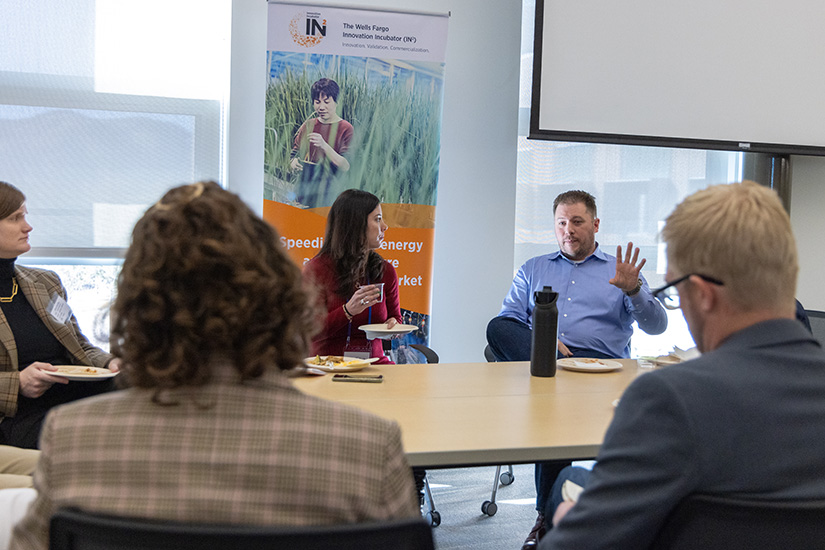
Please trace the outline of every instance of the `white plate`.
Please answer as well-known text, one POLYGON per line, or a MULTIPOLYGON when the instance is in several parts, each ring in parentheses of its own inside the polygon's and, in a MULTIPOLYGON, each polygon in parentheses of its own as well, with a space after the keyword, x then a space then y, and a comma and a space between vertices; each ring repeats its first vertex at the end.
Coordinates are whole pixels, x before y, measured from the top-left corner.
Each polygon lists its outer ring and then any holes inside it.
POLYGON ((678 357, 670 355, 660 356, 655 358, 651 361, 654 365, 659 366, 665 366, 677 364, 683 361, 678 357))
POLYGON ((323 376, 328 373, 315 367, 309 367, 304 365, 288 371, 291 377, 310 376, 323 376))
POLYGON ((557 360, 557 365, 567 370, 582 372, 609 372, 621 369, 622 365, 620 362, 612 360, 587 358, 565 358, 557 360))
MULTIPOLYGON (((345 356, 345 359, 353 361, 349 363, 334 366, 320 365, 313 362, 316 358, 316 356, 304 358, 304 362, 307 367, 323 371, 327 373, 333 373, 354 372, 362 370, 370 364, 378 360, 378 358, 372 358, 364 359, 345 356)), ((330 356, 319 356, 323 359, 330 356)))
POLYGON ((73 381, 99 381, 105 379, 111 378, 118 375, 118 372, 113 372, 109 369, 76 365, 55 365, 59 370, 56 372, 47 371, 49 375, 64 378, 73 381), (90 368, 96 372, 87 374, 76 372, 79 370, 85 370, 90 368))
POLYGON ((417 330, 419 327, 415 325, 397 324, 391 328, 387 328, 385 323, 358 326, 358 328, 366 333, 367 339, 390 339, 395 336, 407 334, 417 330))
POLYGON ((697 348, 693 347, 686 350, 674 346, 674 351, 670 354, 678 358, 682 361, 685 361, 699 357, 701 355, 697 348))

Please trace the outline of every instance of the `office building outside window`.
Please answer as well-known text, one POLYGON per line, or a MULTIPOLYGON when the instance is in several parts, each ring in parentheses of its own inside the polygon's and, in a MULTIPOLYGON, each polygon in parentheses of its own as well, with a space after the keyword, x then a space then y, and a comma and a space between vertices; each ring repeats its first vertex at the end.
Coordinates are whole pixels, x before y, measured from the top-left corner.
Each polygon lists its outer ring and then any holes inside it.
POLYGON ((150 0, 134 3, 111 0, 70 0, 58 3, 34 3, 18 0, 0 2, 0 16, 4 30, 0 37, 0 179, 18 187, 26 194, 33 249, 17 262, 52 269, 60 274, 84 333, 102 347, 107 347, 106 311, 113 294, 118 265, 129 242, 133 222, 170 187, 202 179, 224 180, 225 107, 229 92, 231 0, 150 0))

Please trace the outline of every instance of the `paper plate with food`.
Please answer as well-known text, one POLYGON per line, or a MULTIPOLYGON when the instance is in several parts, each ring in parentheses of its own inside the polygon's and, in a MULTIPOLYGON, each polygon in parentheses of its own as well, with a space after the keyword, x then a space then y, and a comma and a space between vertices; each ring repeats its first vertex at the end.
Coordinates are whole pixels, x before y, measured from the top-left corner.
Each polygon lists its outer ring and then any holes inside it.
POLYGON ((677 356, 673 354, 659 356, 652 358, 650 362, 659 367, 664 366, 673 365, 682 362, 682 359, 677 356))
POLYGON ((557 361, 557 365, 567 370, 582 372, 609 372, 622 369, 622 364, 614 360, 590 358, 567 357, 557 361))
POLYGON ((46 371, 49 375, 64 378, 73 381, 99 381, 117 376, 118 372, 114 372, 108 369, 89 366, 77 365, 56 365, 58 370, 56 372, 50 371, 46 371))
POLYGON ((327 372, 353 372, 361 370, 370 364, 378 360, 378 358, 367 358, 367 359, 343 356, 327 355, 315 355, 317 356, 305 358, 304 362, 307 367, 320 370, 327 372))
POLYGON ((700 355, 699 351, 695 347, 684 350, 678 347, 674 347, 673 351, 667 354, 653 357, 645 358, 652 364, 659 367, 673 365, 696 358, 700 355))

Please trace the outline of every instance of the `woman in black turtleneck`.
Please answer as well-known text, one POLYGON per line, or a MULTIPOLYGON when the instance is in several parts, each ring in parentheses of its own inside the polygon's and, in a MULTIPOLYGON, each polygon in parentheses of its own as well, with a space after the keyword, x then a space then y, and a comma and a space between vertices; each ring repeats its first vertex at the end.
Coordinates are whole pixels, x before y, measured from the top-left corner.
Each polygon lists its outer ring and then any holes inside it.
POLYGON ((49 409, 57 405, 106 391, 112 388, 111 380, 96 382, 71 382, 47 374, 57 369, 53 365, 74 364, 116 368, 111 355, 92 345, 80 331, 74 316, 65 304, 66 292, 55 272, 15 265, 18 256, 30 250, 28 236, 32 229, 26 220, 25 195, 12 185, 0 181, 0 444, 36 449, 42 421, 49 409))

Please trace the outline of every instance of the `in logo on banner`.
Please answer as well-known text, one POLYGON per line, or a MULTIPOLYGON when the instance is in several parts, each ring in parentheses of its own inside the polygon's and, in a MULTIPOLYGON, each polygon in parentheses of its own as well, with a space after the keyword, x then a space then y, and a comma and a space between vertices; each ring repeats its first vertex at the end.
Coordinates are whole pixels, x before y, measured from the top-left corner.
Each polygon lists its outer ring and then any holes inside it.
POLYGON ((323 18, 319 12, 302 12, 295 15, 292 19, 289 26, 290 33, 295 43, 301 46, 312 47, 320 43, 326 35, 327 29, 327 21, 323 18))

